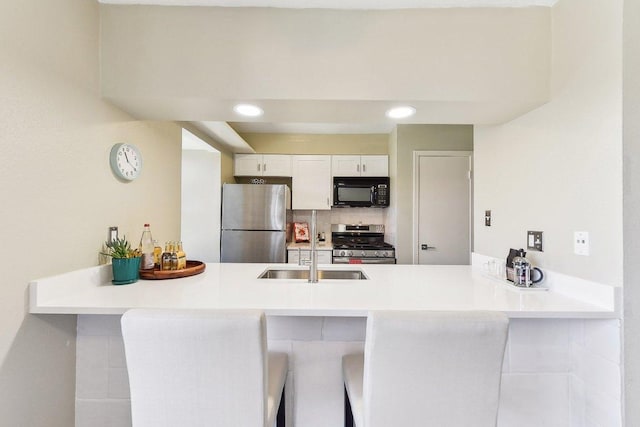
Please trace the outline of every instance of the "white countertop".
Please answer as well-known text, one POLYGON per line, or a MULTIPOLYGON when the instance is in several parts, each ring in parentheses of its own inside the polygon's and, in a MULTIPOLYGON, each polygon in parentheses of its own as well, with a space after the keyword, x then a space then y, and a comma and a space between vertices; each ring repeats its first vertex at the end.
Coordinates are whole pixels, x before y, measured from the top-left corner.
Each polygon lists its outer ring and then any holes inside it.
POLYGON ((30 313, 83 314, 121 314, 130 308, 146 307, 163 308, 251 308, 264 310, 268 315, 301 316, 365 316, 369 310, 497 310, 515 318, 618 318, 615 307, 608 304, 595 305, 551 291, 526 291, 488 277, 470 266, 368 265, 347 266, 323 265, 322 269, 361 269, 370 280, 322 280, 314 285, 303 280, 256 279, 268 267, 283 269, 306 269, 301 267, 284 264, 223 264, 209 263, 202 274, 186 278, 165 280, 141 280, 133 284, 116 286, 111 284, 111 265, 89 268, 30 282, 30 313))

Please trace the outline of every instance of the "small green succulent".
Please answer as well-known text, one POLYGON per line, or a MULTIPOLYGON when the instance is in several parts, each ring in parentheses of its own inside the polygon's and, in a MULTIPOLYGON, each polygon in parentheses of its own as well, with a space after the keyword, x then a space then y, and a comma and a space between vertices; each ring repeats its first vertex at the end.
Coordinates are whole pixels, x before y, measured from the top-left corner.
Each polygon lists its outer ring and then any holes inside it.
POLYGON ((139 249, 132 249, 130 244, 125 237, 121 238, 117 238, 109 242, 105 242, 106 250, 101 254, 109 256, 113 258, 135 258, 141 255, 139 249))

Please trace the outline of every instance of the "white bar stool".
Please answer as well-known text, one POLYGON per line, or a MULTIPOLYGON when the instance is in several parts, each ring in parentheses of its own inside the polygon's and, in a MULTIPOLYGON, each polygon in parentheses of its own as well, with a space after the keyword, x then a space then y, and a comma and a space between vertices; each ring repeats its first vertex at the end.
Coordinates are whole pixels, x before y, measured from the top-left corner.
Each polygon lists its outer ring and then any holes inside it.
POLYGON ((345 426, 387 427, 391 426, 480 427, 496 425, 500 390, 501 373, 509 322, 507 316, 498 312, 411 312, 377 311, 368 315, 364 354, 345 355, 342 362, 345 391, 345 426))
POLYGON ((287 354, 267 352, 265 317, 261 311, 162 310, 134 309, 123 314, 121 321, 130 386, 133 427, 259 427, 273 427, 278 412, 277 427, 284 427, 284 387, 287 371, 287 354))

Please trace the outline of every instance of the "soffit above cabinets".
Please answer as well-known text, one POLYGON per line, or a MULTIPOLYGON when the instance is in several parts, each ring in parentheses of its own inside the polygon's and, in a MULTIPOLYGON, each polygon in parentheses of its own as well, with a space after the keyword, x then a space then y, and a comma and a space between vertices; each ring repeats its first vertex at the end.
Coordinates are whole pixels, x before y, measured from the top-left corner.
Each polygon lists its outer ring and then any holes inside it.
POLYGON ((140 119, 194 122, 229 122, 238 132, 250 132, 260 126, 268 132, 278 132, 277 127, 306 125, 307 131, 293 130, 298 133, 346 133, 389 133, 396 124, 493 124, 507 122, 549 101, 550 79, 551 12, 547 7, 446 8, 409 10, 358 10, 215 7, 188 7, 128 6, 104 4, 100 8, 101 22, 100 39, 101 93, 104 98, 140 119), (242 118, 232 109, 238 102, 258 105, 264 112, 263 116, 251 119, 242 118), (386 110, 399 105, 410 105, 418 111, 408 119, 394 120, 385 117, 386 110))
POLYGON ((306 0, 302 1, 298 0, 98 0, 102 3, 111 4, 130 4, 176 6, 204 6, 227 7, 266 7, 289 8, 336 9, 362 9, 366 10, 381 9, 409 9, 432 8, 477 7, 510 7, 553 6, 558 0, 306 0))

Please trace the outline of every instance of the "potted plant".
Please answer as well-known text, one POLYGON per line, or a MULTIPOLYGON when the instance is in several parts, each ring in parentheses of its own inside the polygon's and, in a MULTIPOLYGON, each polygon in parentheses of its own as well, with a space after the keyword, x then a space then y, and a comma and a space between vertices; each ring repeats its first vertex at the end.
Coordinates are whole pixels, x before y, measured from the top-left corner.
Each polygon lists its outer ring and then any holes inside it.
POLYGON ((122 285, 136 282, 139 278, 139 273, 141 253, 138 249, 132 249, 130 244, 125 237, 121 238, 117 238, 109 242, 105 242, 106 249, 102 254, 112 257, 113 285, 122 285))

